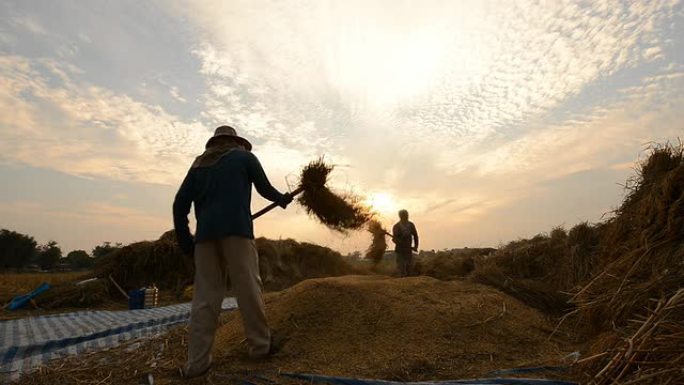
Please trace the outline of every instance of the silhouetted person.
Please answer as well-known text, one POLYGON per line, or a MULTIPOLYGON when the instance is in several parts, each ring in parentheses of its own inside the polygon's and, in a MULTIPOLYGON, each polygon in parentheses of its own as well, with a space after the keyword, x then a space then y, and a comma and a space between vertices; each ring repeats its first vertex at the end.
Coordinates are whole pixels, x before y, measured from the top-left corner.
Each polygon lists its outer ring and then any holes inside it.
POLYGON ((400 219, 393 227, 393 237, 392 239, 395 245, 396 262, 400 277, 405 277, 410 275, 413 261, 413 251, 418 251, 419 240, 417 231, 415 225, 409 221, 409 211, 401 209, 398 214, 400 219))
POLYGON ((174 225, 180 247, 188 256, 194 256, 195 272, 194 287, 190 322, 187 363, 180 373, 185 378, 199 377, 209 370, 211 363, 211 353, 228 276, 237 298, 247 342, 249 356, 253 358, 263 358, 273 353, 273 340, 267 323, 262 296, 257 250, 255 243, 250 208, 252 184, 260 195, 284 208, 293 200, 290 194, 282 194, 271 185, 256 156, 251 153, 252 146, 246 139, 239 137, 232 127, 222 126, 217 128, 213 137, 208 140, 205 152, 194 161, 177 194, 173 206, 174 225), (197 221, 195 239, 191 235, 188 225, 188 215, 193 202, 197 221))

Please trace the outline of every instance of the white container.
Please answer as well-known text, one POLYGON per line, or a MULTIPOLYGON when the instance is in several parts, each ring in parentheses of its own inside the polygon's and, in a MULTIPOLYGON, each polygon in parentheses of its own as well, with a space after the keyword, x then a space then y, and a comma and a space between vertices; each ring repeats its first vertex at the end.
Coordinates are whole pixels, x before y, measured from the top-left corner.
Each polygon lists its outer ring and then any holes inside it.
POLYGON ((153 308, 158 306, 159 300, 159 291, 157 287, 153 284, 152 286, 144 289, 145 294, 144 299, 144 308, 153 308))

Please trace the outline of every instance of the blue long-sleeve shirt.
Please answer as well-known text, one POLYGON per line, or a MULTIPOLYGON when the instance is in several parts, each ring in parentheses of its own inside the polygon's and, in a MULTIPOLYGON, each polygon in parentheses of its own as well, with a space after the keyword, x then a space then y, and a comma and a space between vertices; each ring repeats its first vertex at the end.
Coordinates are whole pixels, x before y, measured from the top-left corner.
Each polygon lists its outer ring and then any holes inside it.
POLYGON ((214 165, 206 167, 194 167, 190 169, 176 195, 173 205, 174 226, 179 244, 186 254, 192 254, 195 242, 218 239, 228 236, 238 236, 253 239, 254 237, 251 215, 251 191, 253 183, 259 194, 270 201, 281 203, 287 198, 271 185, 257 157, 249 151, 236 149, 222 156, 214 165), (188 223, 188 216, 192 203, 194 203, 197 222, 196 234, 193 242, 188 223))

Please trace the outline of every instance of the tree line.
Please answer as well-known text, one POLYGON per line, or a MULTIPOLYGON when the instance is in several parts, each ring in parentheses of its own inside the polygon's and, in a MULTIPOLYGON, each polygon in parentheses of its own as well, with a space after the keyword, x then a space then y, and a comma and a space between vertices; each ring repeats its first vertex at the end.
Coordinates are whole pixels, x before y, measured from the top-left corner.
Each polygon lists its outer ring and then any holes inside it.
POLYGON ((56 241, 50 241, 45 244, 38 244, 32 236, 5 229, 0 229, 0 270, 25 270, 36 266, 42 270, 53 270, 58 267, 64 266, 76 270, 92 268, 97 260, 107 254, 122 247, 119 243, 114 244, 107 242, 97 246, 89 253, 84 250, 73 250, 64 255, 62 249, 56 241))

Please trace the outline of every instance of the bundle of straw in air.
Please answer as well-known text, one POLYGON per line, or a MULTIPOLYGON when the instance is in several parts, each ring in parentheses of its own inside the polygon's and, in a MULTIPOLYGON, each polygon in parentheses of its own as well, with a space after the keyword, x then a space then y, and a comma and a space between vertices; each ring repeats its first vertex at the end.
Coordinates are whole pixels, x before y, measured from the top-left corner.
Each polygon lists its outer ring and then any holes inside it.
POLYGON ((312 162, 302 170, 300 184, 304 191, 298 201, 306 210, 308 214, 313 215, 323 224, 337 231, 343 231, 351 229, 358 229, 370 220, 372 215, 368 207, 360 204, 358 197, 351 194, 339 195, 331 191, 326 185, 329 174, 333 170, 333 166, 325 164, 321 158, 312 162))
MULTIPOLYGON (((328 177, 334 167, 325 163, 321 158, 308 164, 302 171, 298 188, 289 193, 293 196, 301 194, 297 201, 306 209, 307 213, 318 219, 321 223, 334 230, 342 232, 359 229, 372 218, 372 213, 368 207, 360 203, 360 198, 350 193, 342 195, 336 193, 327 188, 328 177)), ((251 218, 255 219, 274 208, 277 204, 273 204, 254 214, 251 218)))
POLYGON ((385 236, 389 234, 382 226, 380 222, 376 220, 370 220, 368 223, 368 230, 372 235, 372 240, 371 244, 367 250, 364 258, 371 260, 375 262, 379 262, 383 257, 387 248, 387 244, 385 236))

